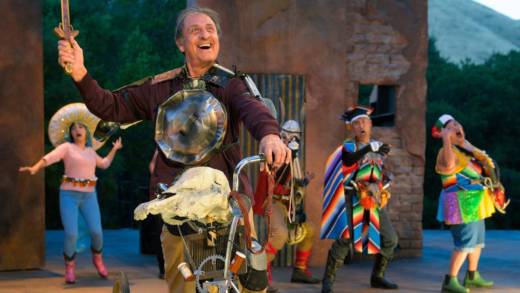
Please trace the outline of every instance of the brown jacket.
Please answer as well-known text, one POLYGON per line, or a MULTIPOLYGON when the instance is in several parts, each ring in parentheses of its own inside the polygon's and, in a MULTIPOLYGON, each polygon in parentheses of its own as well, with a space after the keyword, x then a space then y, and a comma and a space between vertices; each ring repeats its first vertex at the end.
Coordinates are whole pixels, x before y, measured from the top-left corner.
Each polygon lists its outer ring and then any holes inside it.
MULTIPOLYGON (((186 74, 182 72, 173 78, 161 80, 150 79, 139 85, 126 87, 114 92, 101 88, 95 80, 88 74, 76 84, 89 110, 103 120, 126 123, 142 120, 148 120, 155 121, 158 107, 171 96, 182 89, 184 83, 187 79, 186 74)), ((207 82, 207 90, 222 102, 228 114, 228 128, 224 140, 224 144, 230 144, 239 140, 239 128, 241 122, 255 139, 259 140, 269 134, 279 134, 279 126, 276 120, 259 100, 251 96, 245 84, 240 78, 235 77, 230 79, 226 86, 221 86, 207 82)), ((182 170, 183 166, 167 159, 160 151, 154 172, 151 176, 150 183, 151 193, 157 183, 171 184, 173 180, 182 170)), ((238 143, 223 152, 214 155, 205 165, 224 171, 231 184, 233 170, 242 157, 241 150, 238 143)), ((246 193, 251 194, 250 186, 243 182, 246 193)))

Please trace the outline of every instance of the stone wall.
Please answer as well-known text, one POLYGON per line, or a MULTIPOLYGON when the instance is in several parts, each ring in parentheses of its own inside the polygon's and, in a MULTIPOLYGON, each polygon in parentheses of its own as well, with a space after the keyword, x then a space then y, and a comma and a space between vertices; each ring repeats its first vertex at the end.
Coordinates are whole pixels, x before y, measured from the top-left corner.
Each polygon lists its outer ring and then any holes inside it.
POLYGON ((399 236, 399 245, 400 249, 396 251, 396 256, 420 256, 422 247, 422 207, 424 164, 423 160, 410 154, 404 147, 402 140, 395 128, 389 128, 375 127, 373 130, 373 137, 391 145, 392 149, 386 161, 386 166, 394 177, 390 187, 391 197, 387 207, 390 218, 399 236))
POLYGON ((424 121, 426 85, 425 81, 427 42, 426 3, 407 1, 347 1, 347 20, 346 30, 352 32, 352 36, 347 42, 346 67, 348 79, 346 97, 357 97, 359 84, 392 85, 396 86, 396 107, 395 128, 374 128, 374 137, 391 144, 393 147, 387 162, 389 170, 395 175, 391 190, 392 196, 388 208, 391 219, 399 236, 399 248, 396 255, 407 256, 417 256, 421 254, 422 242, 423 181, 424 171, 425 125, 424 121))
POLYGON ((3 31, 0 35, 0 157, 1 164, 0 173, 0 270, 26 269, 42 267, 44 262, 44 233, 45 229, 44 212, 45 207, 44 172, 32 176, 27 173, 18 173, 19 166, 32 164, 41 158, 44 150, 43 99, 43 69, 41 23, 41 1, 25 1, 8 0, 0 2, 0 27, 3 31))
POLYGON ((350 36, 346 41, 346 56, 345 61, 348 79, 346 97, 358 97, 357 89, 359 84, 397 85, 397 92, 396 127, 403 140, 406 150, 411 154, 424 160, 425 136, 426 82, 425 77, 427 62, 427 46, 428 42, 427 27, 427 1, 389 1, 353 0, 346 2, 347 7, 345 31, 350 32, 350 36))
MULTIPOLYGON (((419 256, 422 245, 421 225, 422 203, 422 177, 424 164, 425 128, 424 124, 426 83, 425 78, 427 51, 427 1, 397 0, 376 1, 372 0, 334 0, 324 1, 302 0, 231 1, 190 0, 187 4, 210 7, 220 13, 222 21, 221 55, 218 60, 225 66, 237 65, 239 70, 246 72, 272 74, 299 74, 305 76, 306 124, 306 169, 318 177, 309 184, 306 204, 310 221, 319 224, 324 163, 327 157, 342 141, 345 136, 344 125, 337 118, 347 107, 357 102, 359 84, 396 85, 396 110, 395 127, 375 131, 382 141, 390 141, 394 147, 389 164, 396 175, 389 211, 400 238, 400 255, 419 256)), ((317 240, 319 244, 315 246, 311 264, 323 266, 330 241, 317 240)))

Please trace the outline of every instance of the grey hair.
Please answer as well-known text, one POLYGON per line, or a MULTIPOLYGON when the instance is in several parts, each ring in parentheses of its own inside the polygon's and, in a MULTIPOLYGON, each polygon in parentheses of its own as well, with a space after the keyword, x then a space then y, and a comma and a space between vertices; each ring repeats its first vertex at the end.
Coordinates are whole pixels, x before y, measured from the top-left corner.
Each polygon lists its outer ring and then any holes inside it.
POLYGON ((197 7, 190 7, 185 9, 180 12, 177 18, 175 36, 175 40, 180 40, 183 38, 184 22, 186 18, 190 15, 195 14, 202 14, 206 15, 211 18, 214 23, 217 30, 217 33, 220 37, 221 33, 221 29, 220 20, 219 16, 217 12, 209 8, 197 7))

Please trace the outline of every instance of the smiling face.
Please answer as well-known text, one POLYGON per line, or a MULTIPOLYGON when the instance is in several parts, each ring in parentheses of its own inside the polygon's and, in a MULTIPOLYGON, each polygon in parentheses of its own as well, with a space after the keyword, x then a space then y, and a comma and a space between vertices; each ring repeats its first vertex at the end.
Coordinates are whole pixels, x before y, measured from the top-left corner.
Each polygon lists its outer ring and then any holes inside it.
POLYGON ((216 25, 208 15, 201 13, 191 13, 184 20, 184 24, 182 32, 182 37, 176 40, 177 45, 180 51, 184 53, 190 75, 197 76, 204 74, 216 61, 219 51, 219 38, 216 25))
POLYGON ((77 144, 82 144, 86 143, 87 139, 87 131, 85 127, 85 126, 80 123, 73 123, 70 128, 69 133, 70 136, 73 142, 77 144))
POLYGON ((446 124, 445 129, 450 131, 450 139, 451 143, 457 145, 461 146, 464 145, 465 139, 465 135, 464 130, 462 126, 459 122, 455 120, 452 120, 446 124))
POLYGON ((360 117, 351 123, 352 130, 357 141, 361 143, 369 143, 371 135, 372 125, 371 119, 367 117, 360 117))

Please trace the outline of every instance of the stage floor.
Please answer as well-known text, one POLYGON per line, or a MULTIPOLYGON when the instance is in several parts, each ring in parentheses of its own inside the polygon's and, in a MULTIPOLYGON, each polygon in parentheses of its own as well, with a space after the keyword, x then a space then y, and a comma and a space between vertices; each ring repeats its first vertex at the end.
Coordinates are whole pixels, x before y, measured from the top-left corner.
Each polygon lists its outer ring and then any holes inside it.
MULTIPOLYGON (((105 261, 110 272, 109 280, 99 279, 90 260, 90 253, 86 251, 78 255, 77 266, 77 284, 69 285, 64 284, 62 246, 64 234, 60 231, 46 231, 46 267, 40 270, 0 272, 0 289, 1 293, 85 292, 93 293, 102 292, 112 292, 112 285, 120 270, 126 272, 130 281, 132 293, 167 292, 166 282, 157 278, 157 268, 155 256, 139 255, 139 234, 137 230, 123 229, 119 230, 105 230, 105 261)), ((442 279, 447 270, 452 246, 449 231, 425 230, 423 257, 410 259, 398 259, 392 262, 387 273, 387 277, 400 285, 400 290, 392 292, 439 292, 442 279)), ((471 291, 480 293, 495 292, 520 292, 520 231, 487 231, 486 247, 481 259, 480 270, 485 277, 495 281, 496 287, 487 290, 477 289, 471 291)), ((384 290, 369 289, 369 278, 372 264, 371 260, 353 261, 338 271, 335 292, 389 292, 384 290)), ((280 292, 319 292, 322 285, 311 285, 293 284, 289 282, 291 272, 291 268, 275 268, 274 274, 275 284, 280 292)), ((324 268, 312 268, 313 272, 321 277, 324 268)))

